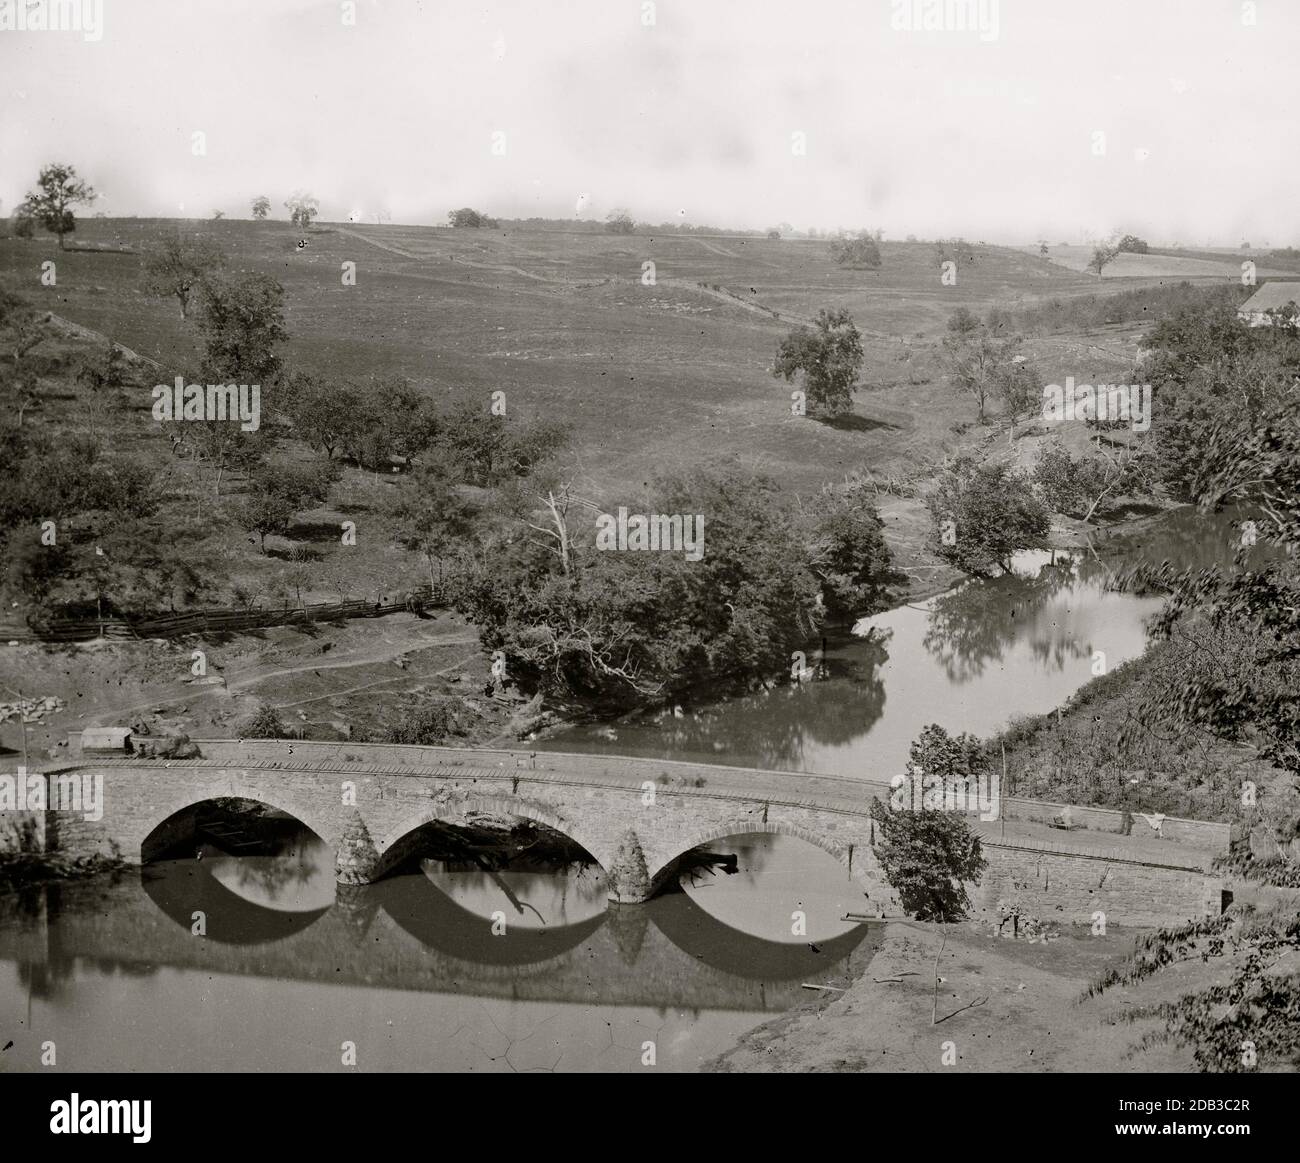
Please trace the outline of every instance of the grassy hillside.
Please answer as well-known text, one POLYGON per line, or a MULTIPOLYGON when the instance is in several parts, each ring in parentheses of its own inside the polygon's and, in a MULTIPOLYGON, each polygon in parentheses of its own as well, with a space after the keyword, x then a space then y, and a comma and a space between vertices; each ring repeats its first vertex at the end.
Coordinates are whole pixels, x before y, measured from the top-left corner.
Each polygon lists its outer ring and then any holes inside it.
MULTIPOLYGON (((223 248, 237 267, 273 274, 285 286, 289 332, 286 364, 342 376, 401 373, 429 393, 504 390, 513 415, 564 419, 577 425, 578 471, 593 492, 637 488, 656 474, 735 453, 750 459, 793 489, 809 489, 861 466, 902 467, 938 445, 966 407, 933 380, 933 339, 954 307, 1022 302, 1039 288, 1055 297, 1094 291, 1095 281, 1012 249, 977 247, 954 287, 941 287, 933 244, 885 243, 880 271, 844 271, 830 262, 825 242, 369 226, 321 225, 304 237, 285 222, 91 220, 79 224, 77 245, 141 247, 178 226, 223 248), (848 306, 866 336, 867 362, 855 417, 830 425, 789 415, 789 387, 768 373, 776 342, 791 326, 823 306, 848 306), (343 287, 339 269, 345 260, 357 263, 357 286, 343 287), (641 285, 642 263, 655 262, 656 286, 641 285)), ((60 254, 51 240, 0 239, 0 275, 50 309, 159 361, 167 377, 194 361, 196 339, 173 303, 143 297, 139 254, 85 250, 60 254), (57 287, 39 285, 40 263, 57 261, 57 287)))

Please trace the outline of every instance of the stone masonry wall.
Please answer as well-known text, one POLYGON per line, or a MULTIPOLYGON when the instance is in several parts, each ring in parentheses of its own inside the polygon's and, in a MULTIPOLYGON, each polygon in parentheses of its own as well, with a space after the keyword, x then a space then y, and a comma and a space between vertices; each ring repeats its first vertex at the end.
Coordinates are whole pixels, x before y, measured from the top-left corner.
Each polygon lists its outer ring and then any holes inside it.
POLYGON ((1045 921, 1089 923, 1100 910, 1110 925, 1160 925, 1221 912, 1222 881, 1193 868, 1185 869, 1103 857, 987 843, 982 846, 989 865, 972 895, 972 904, 982 915, 995 916, 999 903, 1019 899, 1028 914, 1045 921))

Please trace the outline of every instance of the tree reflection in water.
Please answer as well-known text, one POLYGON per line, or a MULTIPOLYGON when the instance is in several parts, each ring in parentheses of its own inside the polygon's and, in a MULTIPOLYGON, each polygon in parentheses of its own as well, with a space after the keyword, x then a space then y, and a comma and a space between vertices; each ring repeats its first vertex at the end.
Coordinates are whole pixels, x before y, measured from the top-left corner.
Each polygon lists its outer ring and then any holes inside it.
POLYGON ((818 676, 807 682, 785 682, 716 703, 656 711, 632 718, 633 725, 655 729, 654 742, 657 755, 695 757, 715 755, 720 763, 733 751, 745 755, 749 763, 762 768, 801 770, 806 744, 843 745, 866 734, 884 713, 885 688, 878 671, 888 659, 884 636, 878 632, 869 639, 845 638, 822 654, 814 649, 808 652, 809 667, 818 676))
MULTIPOLYGON (((1035 576, 1006 575, 992 579, 972 580, 932 600, 923 645, 944 668, 949 681, 959 685, 981 677, 990 664, 1003 661, 1007 647, 1024 634, 1035 657, 1045 666, 1061 671, 1068 661, 1089 655, 1092 644, 1079 638, 1062 619, 1046 620, 1041 617, 1046 607, 1061 594, 1077 586, 1098 583, 1084 581, 1073 558, 1058 554, 1055 561, 1042 564, 1035 576)), ((1089 577, 1098 576, 1099 570, 1088 569, 1089 577)))
POLYGON ((260 890, 272 901, 278 900, 292 887, 305 888, 318 873, 320 866, 320 851, 324 844, 312 833, 302 832, 272 856, 247 857, 231 861, 239 888, 260 890))

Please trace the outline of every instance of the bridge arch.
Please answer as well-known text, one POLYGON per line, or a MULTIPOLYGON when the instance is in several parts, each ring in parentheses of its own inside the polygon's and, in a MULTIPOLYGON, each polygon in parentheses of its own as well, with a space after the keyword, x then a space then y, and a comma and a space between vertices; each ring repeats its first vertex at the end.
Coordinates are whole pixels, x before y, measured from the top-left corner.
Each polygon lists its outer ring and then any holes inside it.
POLYGON ((376 879, 387 874, 404 857, 407 843, 420 828, 432 823, 463 825, 473 822, 467 818, 472 815, 506 817, 531 821, 561 834, 584 849, 604 875, 608 859, 603 844, 583 827, 544 804, 515 796, 482 796, 459 801, 431 805, 407 816, 389 830, 377 844, 376 879))
POLYGON ((303 803, 283 788, 270 796, 248 783, 223 775, 207 785, 191 785, 177 789, 156 807, 152 807, 146 821, 128 837, 128 850, 137 856, 140 863, 147 863, 165 841, 164 828, 189 810, 216 799, 242 799, 260 803, 289 815, 316 834, 330 848, 337 849, 337 827, 334 822, 320 816, 312 805, 303 803))
POLYGON ((651 885, 658 890, 674 862, 692 850, 729 836, 745 834, 772 834, 796 837, 826 852, 838 861, 871 900, 883 902, 890 895, 883 871, 869 842, 853 843, 830 839, 819 831, 787 820, 777 819, 758 821, 751 818, 740 818, 712 825, 690 836, 686 841, 673 845, 679 850, 659 861, 650 874, 651 885))

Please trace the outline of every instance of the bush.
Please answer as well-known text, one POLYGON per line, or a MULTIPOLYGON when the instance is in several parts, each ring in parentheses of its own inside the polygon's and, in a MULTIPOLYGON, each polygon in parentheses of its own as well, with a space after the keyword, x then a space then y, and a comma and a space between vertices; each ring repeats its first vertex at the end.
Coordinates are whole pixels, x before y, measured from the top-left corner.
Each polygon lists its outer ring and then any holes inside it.
POLYGON ((268 704, 262 703, 255 714, 245 721, 240 730, 241 736, 254 739, 280 739, 288 737, 286 729, 273 708, 268 704))
POLYGON ((435 745, 442 743, 451 735, 459 733, 459 725, 455 713, 453 700, 440 699, 409 710, 399 722, 390 726, 383 736, 383 742, 402 744, 435 745))

